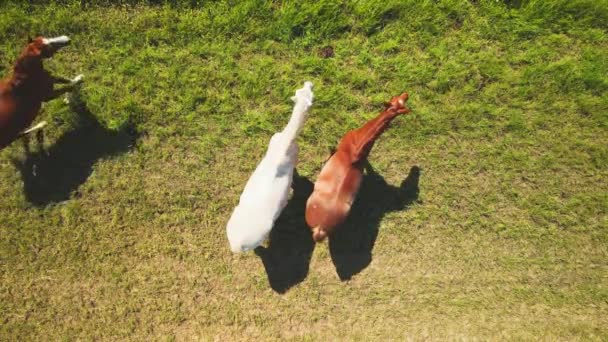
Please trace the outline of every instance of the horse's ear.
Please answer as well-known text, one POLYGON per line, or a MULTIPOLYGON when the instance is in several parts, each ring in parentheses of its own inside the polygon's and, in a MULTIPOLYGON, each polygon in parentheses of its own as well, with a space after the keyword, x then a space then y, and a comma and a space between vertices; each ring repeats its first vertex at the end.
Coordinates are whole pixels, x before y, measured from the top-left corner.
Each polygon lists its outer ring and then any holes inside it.
POLYGON ((385 102, 384 103, 385 108, 388 108, 392 106, 392 103, 387 101, 385 102))

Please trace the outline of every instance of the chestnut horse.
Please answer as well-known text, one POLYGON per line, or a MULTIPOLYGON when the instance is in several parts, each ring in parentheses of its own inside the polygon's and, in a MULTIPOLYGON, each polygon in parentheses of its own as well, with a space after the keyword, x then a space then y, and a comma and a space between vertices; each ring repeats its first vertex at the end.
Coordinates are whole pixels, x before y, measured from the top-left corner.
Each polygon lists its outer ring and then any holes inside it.
POLYGON ((364 164, 377 138, 388 128, 391 121, 401 114, 411 112, 404 104, 408 99, 408 94, 404 93, 394 97, 385 104, 385 110, 375 118, 367 122, 363 127, 348 132, 341 140, 336 151, 330 158, 322 169, 314 186, 314 190, 307 202, 305 216, 306 221, 312 231, 313 241, 318 242, 323 240, 345 221, 356 198, 363 176, 364 164))
POLYGON ((32 129, 27 129, 38 115, 40 111, 42 103, 54 99, 71 90, 74 86, 82 81, 82 74, 71 80, 51 75, 43 66, 43 60, 50 58, 60 49, 70 44, 70 40, 67 36, 54 38, 38 37, 30 41, 14 65, 12 76, 0 81, 0 151, 19 137, 41 128, 45 125, 44 121, 32 129), (69 84, 69 86, 57 90, 53 89, 55 84, 69 84))

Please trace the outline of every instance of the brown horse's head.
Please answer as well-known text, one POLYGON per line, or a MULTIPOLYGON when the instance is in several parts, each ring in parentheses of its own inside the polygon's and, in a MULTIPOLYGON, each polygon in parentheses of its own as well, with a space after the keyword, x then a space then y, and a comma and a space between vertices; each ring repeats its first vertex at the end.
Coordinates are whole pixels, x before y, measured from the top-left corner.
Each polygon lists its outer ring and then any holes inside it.
POLYGON ((30 57, 51 58, 57 51, 66 46, 70 44, 70 40, 67 36, 63 36, 52 38, 45 38, 40 36, 34 39, 30 39, 26 48, 23 55, 30 57))
POLYGON ((392 97, 390 101, 385 103, 385 107, 388 111, 388 109, 392 109, 399 113, 403 114, 405 113, 409 113, 411 110, 407 107, 405 105, 409 97, 408 93, 404 93, 398 96, 396 96, 392 97))

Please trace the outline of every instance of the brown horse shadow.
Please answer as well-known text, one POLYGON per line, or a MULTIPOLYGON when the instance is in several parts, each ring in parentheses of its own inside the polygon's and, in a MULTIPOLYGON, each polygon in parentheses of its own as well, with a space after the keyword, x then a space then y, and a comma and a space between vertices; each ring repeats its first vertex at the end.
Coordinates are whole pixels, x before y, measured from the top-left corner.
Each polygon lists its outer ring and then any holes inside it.
POLYGON ((306 202, 313 190, 314 184, 305 177, 300 176, 295 169, 292 184, 293 193, 291 198, 279 217, 270 233, 268 247, 259 247, 254 251, 261 259, 265 268, 271 288, 279 293, 284 293, 293 286, 303 281, 308 274, 310 262, 314 248, 314 243, 309 229, 305 221, 305 214, 306 202))
POLYGON ((408 175, 402 182, 399 187, 391 186, 367 163, 365 167, 366 171, 357 198, 345 223, 329 237, 330 254, 340 280, 349 280, 368 266, 372 260, 372 253, 378 233, 380 223, 385 214, 394 211, 406 210, 412 203, 418 202, 420 169, 417 165, 411 168, 408 175))
MULTIPOLYGON (((342 227, 329 237, 330 254, 340 280, 347 280, 367 267, 372 262, 372 251, 378 234, 380 222, 386 213, 406 209, 412 204, 418 201, 419 189, 420 167, 413 166, 399 187, 390 186, 367 162, 364 178, 357 198, 349 217, 342 227)), ((292 185, 294 191, 292 197, 281 214, 270 234, 268 247, 258 247, 255 252, 263 262, 271 288, 279 293, 283 293, 304 280, 308 276, 310 262, 315 246, 310 230, 305 221, 306 203, 315 185, 305 177, 301 176, 295 170, 292 185)))
POLYGON ((30 151, 28 141, 25 142, 26 156, 23 160, 13 159, 13 164, 20 172, 24 185, 24 193, 27 200, 36 206, 41 206, 64 201, 79 195, 77 189, 86 181, 93 171, 93 166, 99 159, 124 153, 132 149, 138 137, 137 132, 129 122, 116 131, 105 128, 90 111, 76 91, 71 97, 70 104, 71 109, 78 115, 77 122, 74 128, 63 135, 46 151, 42 145, 42 135, 38 134, 38 147, 36 151, 30 151))

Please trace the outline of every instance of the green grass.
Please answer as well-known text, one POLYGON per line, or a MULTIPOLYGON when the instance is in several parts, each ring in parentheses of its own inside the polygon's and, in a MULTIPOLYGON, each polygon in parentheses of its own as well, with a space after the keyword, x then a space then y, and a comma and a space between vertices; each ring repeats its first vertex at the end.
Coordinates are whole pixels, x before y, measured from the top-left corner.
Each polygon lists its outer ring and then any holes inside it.
POLYGON ((20 142, 0 152, 0 340, 112 340, 259 339, 318 340, 487 339, 608 340, 608 2, 604 0, 510 1, 321 1, 275 2, 253 0, 213 3, 192 1, 155 5, 80 6, 80 1, 31 6, 6 2, 0 5, 0 73, 5 76, 29 35, 70 35, 74 43, 45 65, 65 77, 85 73, 85 85, 71 107, 59 100, 48 103, 41 118, 50 122, 44 141, 51 157, 38 157, 36 178, 14 166, 26 158, 20 142), (286 124, 291 110, 290 96, 306 79, 315 83, 315 107, 300 138, 299 174, 313 182, 330 150, 347 130, 357 127, 380 111, 384 99, 408 90, 413 114, 397 119, 375 146, 369 160, 381 178, 368 177, 355 222, 341 232, 349 242, 334 254, 327 243, 309 247, 302 231, 302 202, 294 200, 282 226, 289 228, 276 238, 278 265, 284 248, 312 253, 308 274, 290 288, 274 291, 261 258, 254 254, 232 255, 225 236, 225 225, 245 183, 263 153, 271 135, 286 124), (422 169, 417 186, 408 190, 407 206, 384 212, 413 165, 422 169), (340 281, 334 262, 365 259, 373 245, 371 264, 347 281, 340 281), (332 45, 335 57, 321 58, 320 49, 332 45))

